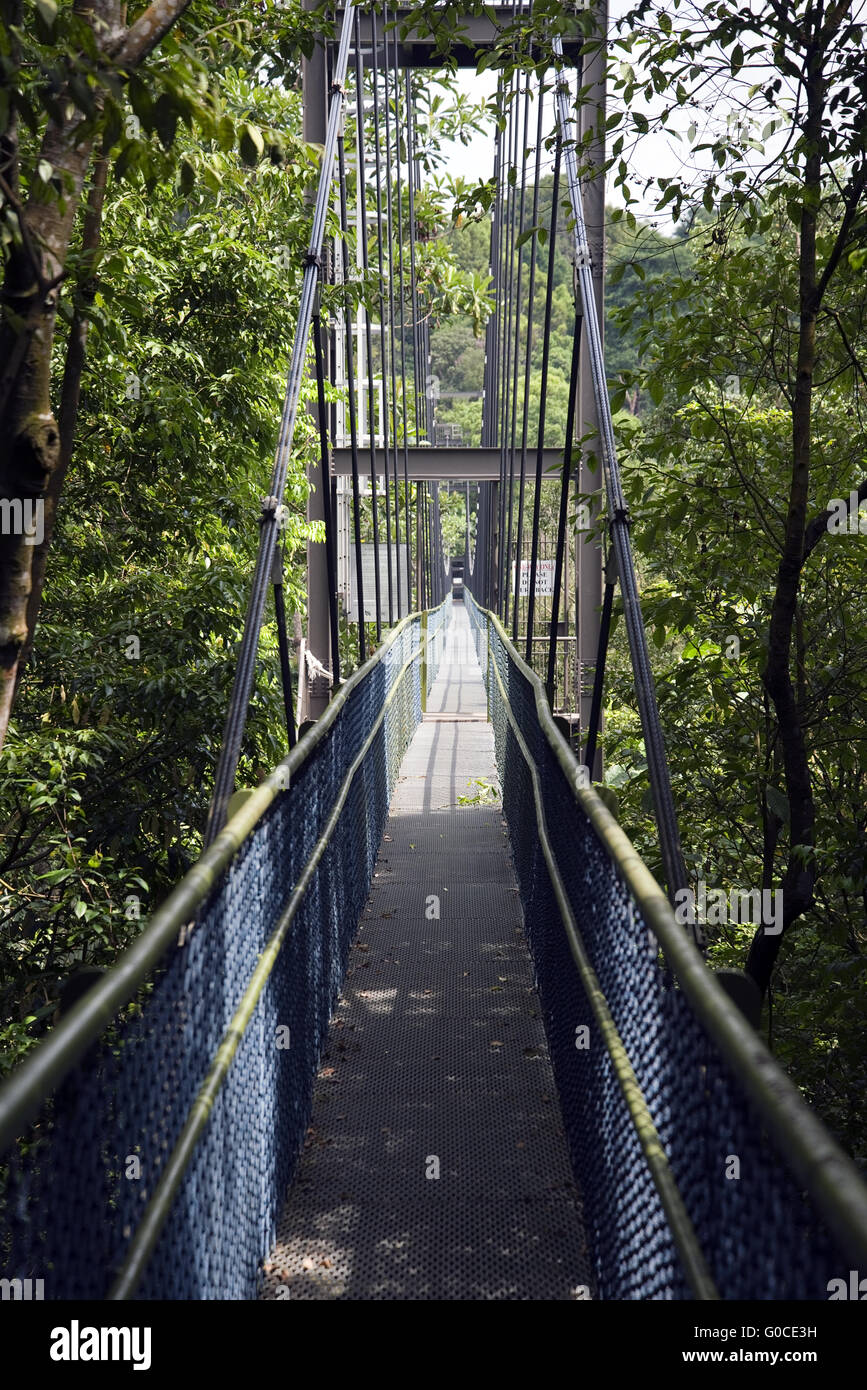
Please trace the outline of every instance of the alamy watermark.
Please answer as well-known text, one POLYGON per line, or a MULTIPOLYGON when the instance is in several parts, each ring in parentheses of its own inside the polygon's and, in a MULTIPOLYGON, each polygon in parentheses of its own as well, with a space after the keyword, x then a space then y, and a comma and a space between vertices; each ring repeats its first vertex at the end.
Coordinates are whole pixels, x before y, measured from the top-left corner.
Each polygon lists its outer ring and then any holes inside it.
POLYGON ((709 888, 704 880, 699 880, 696 891, 689 887, 677 890, 675 894, 675 919, 678 923, 691 926, 699 924, 722 925, 728 923, 761 924, 768 936, 780 935, 783 928, 783 890, 732 888, 728 893, 723 888, 709 888))
POLYGON ((832 498, 828 504, 827 532, 833 535, 848 534, 867 534, 867 512, 861 513, 859 509, 861 505, 857 490, 853 489, 850 493, 848 500, 841 498, 832 498))
POLYGON ((44 538, 44 498, 0 498, 0 534, 23 536, 25 545, 41 545, 44 538))

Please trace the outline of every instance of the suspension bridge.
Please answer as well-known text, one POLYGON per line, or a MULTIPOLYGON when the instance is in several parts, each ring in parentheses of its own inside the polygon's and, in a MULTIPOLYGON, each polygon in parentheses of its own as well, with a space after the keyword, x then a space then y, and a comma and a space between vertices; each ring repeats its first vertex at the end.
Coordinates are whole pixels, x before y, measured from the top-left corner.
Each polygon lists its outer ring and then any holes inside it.
MULTIPOLYGON (((432 444, 428 326, 419 309, 414 71, 437 63, 436 38, 405 12, 347 6, 305 67, 305 131, 323 149, 284 409, 202 856, 116 963, 64 1015, 0 1089, 0 1248, 5 1279, 57 1299, 814 1299, 867 1260, 867 1187, 763 1044, 739 983, 708 968, 699 936, 677 923, 670 901, 687 880, 642 620, 605 378, 601 323, 601 194, 585 168, 599 153, 601 48, 585 25, 519 52, 500 80, 490 264, 495 308, 487 328, 482 438, 465 449, 432 444), (666 885, 656 881, 595 789, 606 640, 615 581, 620 584, 666 885), (309 622, 302 689, 293 687, 282 595, 281 521, 287 471, 306 382, 321 449, 309 506, 325 535, 308 548, 309 622), (578 547, 575 608, 581 670, 576 727, 552 713, 572 492, 594 492, 573 445, 592 426, 601 463, 609 564, 595 544, 578 547), (257 788, 235 787, 269 591, 280 637, 289 754, 257 788), (569 243, 576 291, 567 428, 559 449, 544 446, 553 261, 556 238, 569 243), (553 468, 559 508, 544 658, 535 644, 541 485, 553 468), (440 478, 466 490, 464 582, 456 601, 440 517, 440 478), (338 605, 354 606, 359 662, 342 675, 338 605), (548 236, 539 238, 543 136, 554 153, 548 236), (542 389, 530 393, 531 340, 542 324, 542 389), (518 569, 525 531, 532 547, 525 596, 518 569)), ((471 65, 526 8, 514 4, 472 19, 451 46, 453 60, 471 65)))

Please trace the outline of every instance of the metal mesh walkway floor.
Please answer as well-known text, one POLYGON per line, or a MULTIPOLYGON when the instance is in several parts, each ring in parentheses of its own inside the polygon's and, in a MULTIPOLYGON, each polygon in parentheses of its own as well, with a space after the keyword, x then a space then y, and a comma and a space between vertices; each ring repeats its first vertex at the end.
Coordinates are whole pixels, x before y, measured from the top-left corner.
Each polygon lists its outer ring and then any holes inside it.
POLYGON ((401 1300, 572 1299, 591 1283, 585 1242, 524 935, 520 902, 498 800, 460 806, 461 796, 486 796, 496 780, 492 729, 485 721, 485 693, 465 611, 457 607, 427 712, 403 760, 372 884, 318 1076, 307 1143, 279 1225, 278 1240, 265 1267, 262 1298, 401 1300))

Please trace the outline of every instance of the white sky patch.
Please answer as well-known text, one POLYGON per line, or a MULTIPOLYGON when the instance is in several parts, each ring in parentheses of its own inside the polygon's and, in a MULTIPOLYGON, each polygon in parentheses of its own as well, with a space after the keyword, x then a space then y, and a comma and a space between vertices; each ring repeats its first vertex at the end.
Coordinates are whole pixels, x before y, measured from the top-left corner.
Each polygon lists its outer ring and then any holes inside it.
MULTIPOLYGON (((628 171, 627 180, 636 214, 657 224, 663 233, 673 230, 671 211, 654 211, 661 192, 655 181, 660 178, 679 181, 700 192, 703 180, 714 170, 725 180, 710 150, 696 150, 696 146, 724 137, 743 116, 750 88, 777 75, 772 66, 755 61, 748 62, 735 79, 726 68, 702 84, 701 102, 689 102, 672 113, 666 130, 655 124, 666 107, 676 105, 673 92, 654 93, 646 100, 640 46, 629 56, 616 46, 616 22, 632 9, 632 0, 610 0, 609 57, 616 66, 629 60, 637 76, 633 108, 646 116, 652 128, 645 134, 630 133, 628 117, 608 135, 609 148, 621 130, 625 136, 623 155, 628 171), (655 180, 649 188, 643 186, 648 178, 655 180)), ((794 107, 797 89, 790 79, 780 94, 780 127, 775 133, 768 128, 773 115, 760 96, 755 100, 762 113, 741 130, 751 141, 738 165, 757 172, 781 153, 790 134, 784 115, 794 107)), ((445 171, 473 182, 492 176, 494 161, 493 121, 489 133, 474 135, 467 146, 452 144, 446 152, 445 171)), ((456 77, 460 90, 475 100, 493 100, 496 90, 496 73, 461 70, 456 77)), ((668 10, 676 30, 696 21, 699 9, 688 0, 677 10, 668 10)), ((615 206, 624 203, 620 191, 614 186, 615 170, 608 175, 607 200, 615 206)), ((854 22, 867 19, 867 0, 855 0, 851 16, 854 22)), ((746 31, 741 40, 745 49, 761 41, 766 49, 770 42, 746 31)), ((553 104, 547 96, 546 135, 554 128, 553 104)), ((609 88, 608 115, 619 109, 620 100, 609 88)), ((543 151, 542 173, 552 171, 553 154, 543 151)), ((535 108, 531 107, 529 145, 535 142, 535 108)), ((531 168, 534 156, 531 152, 527 162, 531 168)))

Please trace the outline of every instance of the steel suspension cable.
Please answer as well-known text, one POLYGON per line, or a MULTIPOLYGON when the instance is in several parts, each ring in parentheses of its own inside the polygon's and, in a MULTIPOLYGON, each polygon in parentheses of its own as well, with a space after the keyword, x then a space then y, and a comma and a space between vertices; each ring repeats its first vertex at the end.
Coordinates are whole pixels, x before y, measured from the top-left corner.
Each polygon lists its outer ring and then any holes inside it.
POLYGON ((516 77, 513 81, 512 98, 509 103, 509 164, 506 199, 507 204, 504 269, 502 291, 505 295, 505 321, 503 329, 502 373, 500 395, 501 402, 499 416, 500 484, 498 503, 497 548, 497 612, 502 618, 505 593, 505 578, 507 567, 505 547, 506 485, 507 451, 511 402, 508 389, 511 374, 512 318, 514 303, 514 257, 517 174, 518 126, 515 112, 516 100, 520 90, 520 81, 516 77))
POLYGON ((532 645, 535 615, 535 586, 537 565, 542 482, 542 471, 547 404, 547 389, 549 365, 554 273, 554 260, 557 236, 559 191, 563 142, 558 129, 556 142, 549 235, 549 248, 543 332, 543 352, 541 370, 540 402, 535 474, 527 614, 526 659, 528 665, 532 666, 532 645))
MULTIPOLYGON (((403 617, 402 594, 403 575, 400 560, 400 512, 398 466, 397 412, 397 385, 395 343, 395 313, 394 296, 393 249, 394 241, 391 165, 391 103, 389 79, 389 53, 387 31, 390 10, 386 4, 383 13, 383 47, 385 94, 384 109, 385 123, 388 267, 388 306, 392 421, 391 436, 393 444, 395 542, 397 557, 397 569, 396 580, 398 617, 403 617)), ((407 613, 411 610, 410 594, 407 594, 407 613)), ((411 582, 407 571, 407 583, 411 582)), ((410 538, 407 532, 407 546, 410 538)))
POLYGON ((578 390, 582 320, 580 315, 576 313, 574 324, 563 466, 562 470, 556 554, 547 668, 546 689, 550 706, 554 708, 556 649, 568 507, 572 468, 572 451, 578 390))
POLYGON ((495 308, 486 325, 486 346, 483 397, 482 446, 493 447, 495 440, 495 427, 497 407, 496 391, 499 324, 500 319, 498 286, 499 280, 500 236, 500 195, 502 148, 502 132, 500 125, 503 109, 503 78, 499 75, 497 89, 497 127, 495 143, 493 181, 495 190, 489 247, 489 275, 494 291, 495 308))
POLYGON ((334 513, 331 501, 327 405, 324 386, 324 361, 321 324, 319 291, 317 286, 317 294, 313 317, 314 362, 317 388, 317 410, 320 450, 320 485, 323 491, 325 526, 332 667, 332 679, 335 686, 339 685, 340 678, 339 634, 336 583, 336 548, 334 530, 334 513))
POLYGON ((374 578, 376 640, 381 642, 381 581, 379 559, 379 539, 377 483, 375 407, 374 400, 372 327, 367 300, 369 272, 369 254, 367 216, 364 126, 364 88, 360 33, 360 16, 356 10, 355 23, 356 125, 357 197, 365 296, 361 303, 365 328, 365 344, 367 375, 367 388, 374 578))
POLYGON ((339 197, 343 268, 346 380, 350 428, 356 578, 358 602, 358 639, 360 664, 364 663, 367 654, 361 532, 361 504, 359 480, 358 435, 357 428, 353 341, 354 309, 350 284, 350 269, 348 235, 347 195, 344 138, 342 132, 338 140, 339 197))
MULTIPOLYGON (((636 689, 665 876, 670 898, 687 885, 687 878, 641 608, 629 534, 630 519, 623 492, 606 379, 602 342, 593 286, 593 273, 584 214, 574 135, 570 130, 571 93, 563 72, 564 57, 561 37, 554 35, 553 50, 559 63, 556 102, 558 129, 564 152, 566 181, 572 215, 575 258, 584 316, 584 330, 598 421, 600 449, 608 504, 610 530, 620 583, 636 689)), ((700 927, 692 928, 695 939, 700 942, 700 927)))
POLYGON ((282 511, 283 499, 306 362, 315 292, 321 270, 321 256, 338 133, 344 108, 344 90, 355 5, 349 0, 345 12, 335 67, 324 150, 301 291, 296 330, 268 498, 263 501, 257 557, 222 742, 204 840, 206 846, 211 844, 222 826, 234 785, 255 671, 256 658, 282 511))
MULTIPOLYGON (((537 118, 532 225, 534 229, 531 245, 531 253, 528 300, 527 337, 526 341, 520 474, 516 546, 516 572, 518 576, 523 560, 523 531, 529 420, 533 335, 533 324, 538 246, 538 229, 544 108, 543 87, 540 79, 538 99, 539 103, 537 118)), ((513 641, 517 644, 520 603, 520 582, 518 578, 513 606, 513 641)))
MULTIPOLYGON (((511 434, 509 448, 508 491, 508 517, 506 547, 506 569, 504 625, 508 626, 509 602, 510 598, 514 489, 514 470, 517 434, 517 402, 520 355, 520 312, 523 278, 524 247, 522 243, 525 221, 527 143, 529 126, 530 79, 528 74, 524 98, 524 108, 522 172, 518 227, 518 258, 516 288, 515 332, 513 374, 511 393, 511 434)), ((517 557, 515 571, 515 594, 520 590, 520 557, 517 557)))
POLYGON ((371 13, 372 37, 372 63, 371 67, 373 94, 377 232, 377 249, 379 280, 380 346, 380 363, 382 379, 383 411, 383 443, 386 537, 387 583, 389 626, 394 625, 394 583, 393 579, 390 513, 388 397, 386 387, 386 326, 384 284, 384 257, 382 231, 382 170, 379 109, 379 49, 375 11, 371 13))
MULTIPOLYGON (((409 434, 407 414, 405 291, 400 140, 401 115, 398 34, 395 26, 394 49, 396 192, 398 232, 398 256, 399 278, 401 384, 403 402, 402 408, 405 520, 408 552, 408 606, 412 611, 412 563, 410 509, 409 456, 409 434)), ((417 606, 422 607, 417 583, 417 606)))
POLYGON ((412 319, 414 379, 415 441, 417 446, 420 438, 420 369, 418 331, 419 308, 417 288, 415 208, 414 136, 412 71, 408 68, 405 75, 406 91, 406 105, 407 179, 409 226, 411 310, 412 319))

